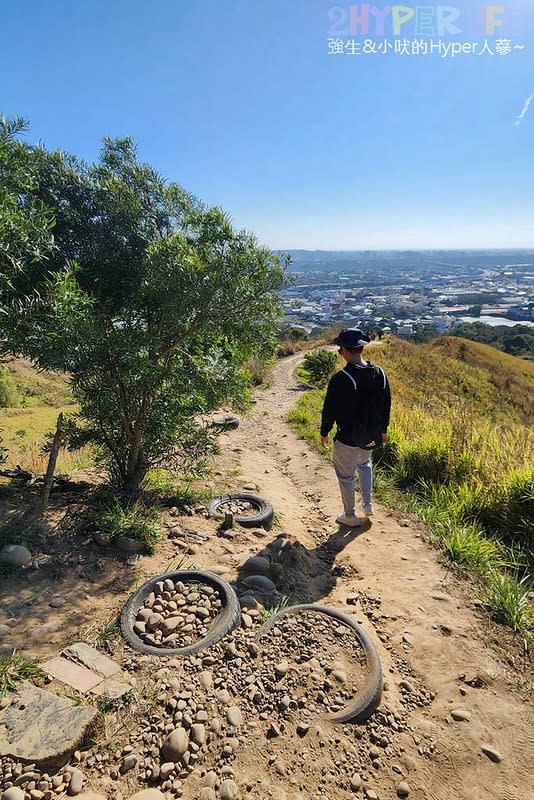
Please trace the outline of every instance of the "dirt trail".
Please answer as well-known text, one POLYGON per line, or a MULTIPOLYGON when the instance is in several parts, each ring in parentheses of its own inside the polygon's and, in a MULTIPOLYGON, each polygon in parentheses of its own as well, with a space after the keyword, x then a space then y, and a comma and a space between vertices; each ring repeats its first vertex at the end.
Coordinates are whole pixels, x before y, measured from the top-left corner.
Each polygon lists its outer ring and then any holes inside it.
MULTIPOLYGON (((339 529, 334 520, 341 508, 337 484, 331 465, 294 435, 285 420, 302 391, 292 376, 301 354, 277 362, 270 387, 257 392, 257 403, 234 430, 220 437, 221 451, 213 467, 218 487, 237 491, 253 485, 271 501, 290 543, 272 561, 280 570, 276 578, 278 591, 303 601, 332 606, 353 615, 377 644, 386 683, 380 709, 365 725, 333 726, 317 708, 309 715, 310 732, 302 739, 274 704, 261 714, 246 699, 255 667, 246 658, 226 659, 224 647, 246 649, 246 637, 255 634, 256 627, 239 629, 207 660, 216 680, 243 709, 245 723, 239 739, 213 735, 200 770, 224 768, 219 752, 225 743, 237 749, 231 766, 243 798, 254 800, 335 800, 395 798, 400 780, 409 783, 409 800, 531 800, 534 796, 534 722, 532 706, 517 689, 519 674, 508 666, 504 649, 495 646, 495 634, 477 613, 464 585, 438 563, 438 554, 426 542, 423 528, 397 512, 378 507, 376 515, 357 529, 339 529), (275 737, 269 736, 269 725, 278 718, 282 728, 275 737), (351 775, 362 774, 362 787, 351 787, 351 775)), ((56 654, 66 645, 81 639, 90 643, 119 612, 132 587, 179 564, 215 571, 234 583, 247 559, 283 542, 278 524, 270 531, 237 528, 223 535, 202 511, 183 517, 170 508, 161 521, 167 529, 153 557, 144 556, 131 568, 124 555, 96 544, 82 521, 92 513, 58 497, 49 513, 49 525, 71 520, 75 532, 58 536, 57 577, 52 583, 50 569, 29 570, 1 581, 0 595, 0 645, 42 659, 56 654)), ((169 668, 156 669, 115 638, 111 655, 144 687, 131 710, 126 705, 122 738, 110 755, 107 739, 83 755, 87 788, 119 799, 144 786, 135 770, 119 776, 119 761, 114 780, 97 766, 104 757, 110 769, 124 746, 154 758, 154 734, 171 722, 163 699, 150 732, 144 729, 143 691, 170 698, 184 664, 172 666, 173 688, 165 683, 169 668)), ((213 800, 213 790, 205 787, 200 794, 192 775, 175 795, 184 800, 213 800)), ((212 714, 222 713, 212 691, 194 684, 193 700, 212 714)), ((299 642, 286 625, 280 625, 278 659, 299 642)), ((323 682, 328 675, 318 661, 335 663, 330 648, 325 648, 309 661, 323 682)), ((196 680, 198 666, 187 663, 189 680, 196 680)), ((355 677, 347 668, 348 688, 355 677)), ((295 664, 293 676, 305 670, 295 664)))
MULTIPOLYGON (((378 506, 372 521, 362 519, 362 528, 341 533, 334 520, 341 507, 333 467, 295 436, 284 419, 301 392, 292 374, 302 355, 294 355, 275 364, 271 387, 257 393, 257 403, 251 414, 242 420, 240 428, 225 435, 220 463, 226 470, 242 470, 241 485, 248 480, 257 484, 260 494, 268 498, 281 518, 283 528, 310 551, 329 555, 331 568, 308 583, 308 601, 320 601, 352 613, 371 634, 380 651, 386 684, 383 703, 393 710, 411 705, 405 693, 427 691, 428 705, 410 708, 409 734, 401 734, 402 767, 415 797, 436 800, 496 800, 531 800, 534 795, 534 731, 532 707, 517 691, 517 678, 488 643, 491 638, 466 595, 465 587, 438 562, 438 554, 424 541, 423 530, 401 516, 378 506), (498 763, 482 751, 486 747, 497 752, 498 763), (408 688, 401 682, 408 676, 408 688)), ((385 777, 384 790, 391 793, 391 776, 385 777)))

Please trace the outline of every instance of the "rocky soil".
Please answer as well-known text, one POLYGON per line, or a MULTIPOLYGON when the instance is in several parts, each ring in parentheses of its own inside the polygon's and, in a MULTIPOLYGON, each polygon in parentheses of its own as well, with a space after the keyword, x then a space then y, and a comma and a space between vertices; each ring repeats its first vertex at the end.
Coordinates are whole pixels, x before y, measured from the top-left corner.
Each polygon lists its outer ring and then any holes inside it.
MULTIPOLYGON (((184 517, 171 508, 165 516, 166 536, 155 556, 111 561, 107 550, 87 538, 78 560, 52 585, 30 567, 18 583, 6 581, 0 589, 2 646, 17 646, 30 655, 45 657, 81 637, 93 644, 103 626, 122 606, 134 585, 181 564, 215 572, 234 583, 242 608, 241 626, 208 650, 186 658, 158 658, 133 651, 117 637, 99 641, 119 664, 132 690, 120 701, 98 701, 102 716, 90 742, 56 775, 4 758, 0 763, 1 800, 51 800, 93 792, 118 800, 149 790, 137 800, 184 798, 188 800, 339 800, 407 797, 425 800, 531 800, 534 783, 532 695, 526 690, 533 675, 504 646, 503 635, 483 618, 467 588, 439 563, 438 554, 429 547, 424 529, 406 516, 377 507, 377 515, 357 529, 338 529, 334 521, 340 505, 332 467, 295 437, 283 420, 299 394, 291 373, 298 356, 276 364, 272 386, 259 393, 251 416, 221 438, 222 452, 214 466, 217 491, 252 489, 270 500, 278 516, 274 530, 236 528, 221 532, 200 506, 184 517), (377 644, 384 673, 384 693, 380 707, 364 724, 334 724, 329 716, 344 707, 357 692, 366 668, 352 633, 331 619, 288 615, 258 645, 256 633, 275 607, 296 602, 319 602, 353 615, 377 644)), ((137 620, 154 639, 172 636, 169 620, 179 616, 182 635, 199 636, 207 625, 199 608, 215 613, 217 599, 178 584, 160 586, 137 620)), ((53 680, 47 687, 65 695, 73 692, 53 680)))

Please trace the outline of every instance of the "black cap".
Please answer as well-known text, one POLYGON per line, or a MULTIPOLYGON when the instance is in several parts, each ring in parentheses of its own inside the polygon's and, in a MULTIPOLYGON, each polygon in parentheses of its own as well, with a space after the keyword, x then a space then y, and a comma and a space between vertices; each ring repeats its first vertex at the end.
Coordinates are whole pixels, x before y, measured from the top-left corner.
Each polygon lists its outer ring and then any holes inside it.
POLYGON ((350 329, 343 329, 334 341, 335 344, 342 346, 350 350, 356 350, 371 342, 370 337, 363 333, 361 330, 349 328, 350 329))

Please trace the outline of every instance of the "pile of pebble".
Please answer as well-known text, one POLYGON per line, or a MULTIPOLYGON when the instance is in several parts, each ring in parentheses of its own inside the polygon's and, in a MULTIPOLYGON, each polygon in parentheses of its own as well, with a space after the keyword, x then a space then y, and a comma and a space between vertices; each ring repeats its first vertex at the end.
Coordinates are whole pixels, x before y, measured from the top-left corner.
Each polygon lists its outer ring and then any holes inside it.
POLYGON ((218 592, 212 586, 196 583, 185 583, 167 578, 156 583, 137 613, 134 628, 135 633, 147 644, 169 648, 183 647, 191 644, 206 635, 214 620, 222 608, 222 602, 218 592))
POLYGON ((258 509, 253 504, 248 501, 232 499, 233 500, 220 503, 217 507, 217 512, 222 514, 231 513, 235 516, 250 516, 257 513, 258 509))

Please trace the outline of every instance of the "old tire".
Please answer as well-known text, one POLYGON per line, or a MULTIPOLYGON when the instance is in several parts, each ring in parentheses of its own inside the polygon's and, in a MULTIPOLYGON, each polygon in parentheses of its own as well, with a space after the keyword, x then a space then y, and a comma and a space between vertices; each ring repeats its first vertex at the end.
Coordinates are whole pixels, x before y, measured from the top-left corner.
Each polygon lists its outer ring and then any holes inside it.
POLYGON ((256 635, 256 641, 259 642, 284 615, 302 612, 315 612, 324 614, 343 623, 352 629, 364 651, 366 660, 367 672, 366 681, 353 702, 339 712, 329 717, 332 721, 341 723, 365 721, 379 705, 382 694, 383 682, 381 665, 377 651, 372 641, 365 631, 349 616, 335 609, 323 606, 311 604, 303 604, 285 608, 275 614, 261 627, 256 635))
POLYGON ((256 513, 252 515, 241 515, 237 514, 233 517, 237 523, 243 527, 257 527, 262 526, 268 530, 272 526, 273 518, 273 507, 268 501, 258 495, 250 493, 236 493, 215 497, 208 503, 207 508, 208 513, 216 520, 224 520, 224 514, 218 510, 220 505, 235 501, 248 502, 256 509, 256 513))
POLYGON ((130 597, 123 608, 120 618, 121 633, 130 646, 136 650, 141 652, 159 656, 186 656, 200 651, 214 644, 239 625, 241 617, 239 602, 235 593, 230 585, 219 577, 209 572, 197 570, 181 570, 176 572, 166 573, 151 579, 134 592, 130 597), (212 587, 219 593, 223 607, 205 636, 192 644, 181 648, 170 648, 158 647, 145 643, 134 630, 137 613, 156 583, 167 578, 185 583, 201 583, 212 587))

